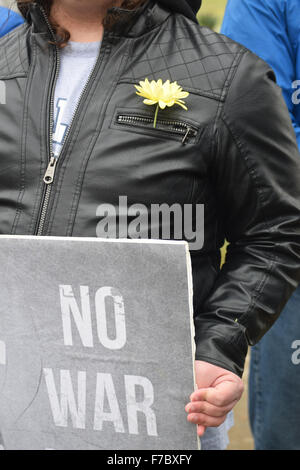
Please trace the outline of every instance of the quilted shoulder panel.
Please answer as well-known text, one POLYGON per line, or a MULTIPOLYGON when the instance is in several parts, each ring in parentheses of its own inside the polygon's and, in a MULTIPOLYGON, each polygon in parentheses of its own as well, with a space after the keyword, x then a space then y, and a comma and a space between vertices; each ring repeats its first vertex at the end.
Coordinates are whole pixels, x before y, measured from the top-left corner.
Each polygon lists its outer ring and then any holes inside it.
POLYGON ((4 36, 0 40, 0 79, 6 79, 26 76, 28 71, 29 63, 27 44, 27 34, 29 27, 27 24, 23 24, 4 36))
POLYGON ((228 80, 237 65, 240 54, 245 48, 232 40, 207 28, 202 27, 180 15, 172 15, 160 29, 151 34, 135 39, 128 63, 128 67, 125 72, 126 79, 137 82, 146 78, 157 80, 161 78, 165 80, 177 81, 183 87, 217 99, 223 99, 228 80))

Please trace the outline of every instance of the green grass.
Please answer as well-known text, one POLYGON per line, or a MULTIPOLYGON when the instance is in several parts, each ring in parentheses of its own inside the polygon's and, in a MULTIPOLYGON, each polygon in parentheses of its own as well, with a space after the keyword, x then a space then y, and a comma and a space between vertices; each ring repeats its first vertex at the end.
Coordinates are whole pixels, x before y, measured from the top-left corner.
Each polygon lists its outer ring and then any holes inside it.
POLYGON ((198 17, 204 15, 204 16, 209 15, 216 18, 217 20, 217 29, 219 29, 222 23, 224 13, 227 2, 227 0, 203 0, 202 5, 200 12, 200 16, 198 13, 198 17))

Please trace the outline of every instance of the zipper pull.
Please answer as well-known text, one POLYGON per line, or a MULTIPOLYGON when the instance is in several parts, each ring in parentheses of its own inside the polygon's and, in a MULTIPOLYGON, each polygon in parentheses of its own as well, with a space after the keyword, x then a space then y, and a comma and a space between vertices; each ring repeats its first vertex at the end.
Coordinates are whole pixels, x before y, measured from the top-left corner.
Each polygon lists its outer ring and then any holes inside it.
POLYGON ((57 158, 53 157, 51 157, 49 164, 43 179, 44 183, 48 185, 52 183, 53 183, 55 172, 57 162, 57 158))
POLYGON ((189 136, 191 129, 192 128, 188 127, 186 132, 183 138, 182 142, 183 146, 186 142, 189 136))

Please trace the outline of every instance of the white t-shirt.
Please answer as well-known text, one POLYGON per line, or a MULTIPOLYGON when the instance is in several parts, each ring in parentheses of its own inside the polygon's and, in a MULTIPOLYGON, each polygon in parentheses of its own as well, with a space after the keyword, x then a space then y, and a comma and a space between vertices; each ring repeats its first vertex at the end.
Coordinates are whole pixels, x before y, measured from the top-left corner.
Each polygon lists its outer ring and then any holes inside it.
POLYGON ((70 41, 67 46, 60 50, 61 57, 59 74, 56 86, 54 100, 54 115, 53 138, 53 152, 55 157, 58 157, 61 151, 64 140, 78 103, 85 86, 97 60, 100 48, 101 42, 97 42, 83 43, 70 41))

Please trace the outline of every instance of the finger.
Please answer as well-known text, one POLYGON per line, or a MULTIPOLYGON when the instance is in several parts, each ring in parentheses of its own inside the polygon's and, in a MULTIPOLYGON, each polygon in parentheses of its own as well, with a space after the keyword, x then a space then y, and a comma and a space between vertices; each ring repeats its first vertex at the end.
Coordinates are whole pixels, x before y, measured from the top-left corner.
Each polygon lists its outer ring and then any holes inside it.
POLYGON ((193 393, 190 398, 192 403, 193 402, 199 402, 201 401, 210 403, 213 405, 220 407, 228 405, 233 401, 235 400, 235 397, 231 390, 229 395, 225 395, 221 393, 218 389, 212 388, 208 388, 206 389, 200 389, 193 393))
POLYGON ((192 423, 206 427, 217 427, 221 425, 226 419, 226 415, 221 417, 213 417, 200 413, 192 413, 187 416, 187 420, 192 423))
POLYGON ((240 385, 232 382, 224 382, 213 388, 199 389, 191 395, 191 401, 206 401, 218 407, 230 405, 234 401, 240 399, 243 390, 241 389, 240 385))
POLYGON ((199 437, 202 437, 204 434, 206 430, 206 427, 205 427, 201 425, 197 425, 197 433, 199 437))
POLYGON ((193 402, 186 405, 185 409, 187 413, 202 413, 215 417, 219 417, 223 416, 231 411, 237 403, 238 401, 236 400, 226 406, 220 407, 213 405, 210 403, 205 401, 193 402))

